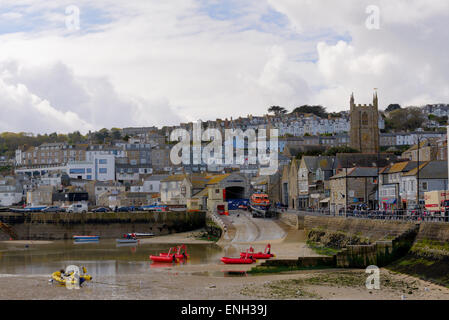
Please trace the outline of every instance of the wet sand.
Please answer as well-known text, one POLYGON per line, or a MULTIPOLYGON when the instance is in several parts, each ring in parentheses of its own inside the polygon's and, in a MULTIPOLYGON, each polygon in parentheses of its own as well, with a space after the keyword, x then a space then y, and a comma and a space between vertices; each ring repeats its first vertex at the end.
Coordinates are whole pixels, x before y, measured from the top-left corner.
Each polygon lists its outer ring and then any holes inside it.
POLYGON ((10 240, 6 241, 0 241, 1 244, 21 245, 34 245, 45 244, 49 244, 53 243, 53 241, 37 240, 10 240))
MULTIPOLYGON (((288 273, 251 276, 243 274, 242 276, 227 276, 229 271, 245 272, 255 265, 225 265, 218 261, 216 263, 192 264, 156 268, 158 265, 149 265, 153 274, 126 275, 122 274, 114 275, 113 278, 97 277, 78 290, 71 290, 48 283, 49 275, 0 275, 0 299, 182 299, 205 300, 210 299, 229 300, 252 299, 317 299, 384 300, 416 299, 420 300, 435 299, 449 299, 449 289, 426 282, 413 277, 393 273, 382 268, 380 275, 382 281, 381 290, 368 290, 365 285, 367 274, 362 270, 353 270, 333 269, 300 271, 288 273)), ((251 218, 247 213, 240 212, 239 216, 235 213, 223 218, 228 226, 228 231, 217 244, 225 249, 228 256, 238 256, 240 251, 252 246, 258 251, 262 251, 267 243, 271 244, 273 253, 279 258, 296 258, 300 256, 319 256, 305 245, 305 236, 303 231, 294 229, 277 221, 251 218)), ((194 237, 199 231, 145 239, 141 239, 142 243, 210 243, 209 241, 197 240, 194 237)))

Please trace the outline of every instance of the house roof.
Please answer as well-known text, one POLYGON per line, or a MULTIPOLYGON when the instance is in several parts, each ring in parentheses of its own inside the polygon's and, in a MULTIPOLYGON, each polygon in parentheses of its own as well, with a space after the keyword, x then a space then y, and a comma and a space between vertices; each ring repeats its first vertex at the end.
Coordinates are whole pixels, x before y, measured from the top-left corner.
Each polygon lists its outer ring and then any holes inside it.
MULTIPOLYGON (((349 177, 355 178, 362 177, 377 177, 377 169, 375 166, 374 168, 370 167, 356 167, 354 168, 348 168, 347 175, 349 177)), ((344 170, 330 178, 334 179, 345 178, 346 176, 346 170, 344 170)))
POLYGON ((174 174, 176 175, 172 175, 168 176, 162 180, 160 180, 164 182, 177 181, 181 181, 183 180, 188 176, 184 174, 174 174))
POLYGON ((346 154, 337 154, 334 164, 334 169, 341 168, 349 167, 350 168, 355 166, 362 167, 373 167, 377 168, 377 164, 380 167, 384 167, 388 165, 392 162, 396 162, 397 156, 393 154, 385 153, 380 154, 374 153, 369 154, 363 153, 348 153, 346 154))
MULTIPOLYGON (((431 161, 429 162, 425 162, 419 166, 419 172, 419 177, 423 179, 447 179, 448 175, 448 165, 447 161, 431 161)), ((403 175, 406 176, 417 176, 418 169, 415 168, 403 175)))
MULTIPOLYGON (((437 139, 435 138, 426 138, 422 141, 421 141, 419 145, 421 149, 422 148, 431 145, 432 142, 436 142, 437 139)), ((418 149, 418 144, 416 144, 414 145, 405 151, 406 152, 408 152, 413 151, 418 149)))
POLYGON ((333 168, 334 161, 334 157, 328 156, 304 156, 303 158, 305 163, 307 167, 310 172, 315 172, 319 167, 323 170, 332 170, 333 168))
POLYGON ((200 191, 194 195, 193 194, 193 198, 208 197, 208 192, 209 188, 204 188, 204 189, 200 191))
POLYGON ((226 178, 230 176, 230 174, 224 174, 220 175, 217 175, 212 177, 207 183, 207 185, 215 184, 219 183, 226 178))
POLYGON ((145 181, 161 181, 168 177, 170 175, 152 175, 145 178, 145 181))

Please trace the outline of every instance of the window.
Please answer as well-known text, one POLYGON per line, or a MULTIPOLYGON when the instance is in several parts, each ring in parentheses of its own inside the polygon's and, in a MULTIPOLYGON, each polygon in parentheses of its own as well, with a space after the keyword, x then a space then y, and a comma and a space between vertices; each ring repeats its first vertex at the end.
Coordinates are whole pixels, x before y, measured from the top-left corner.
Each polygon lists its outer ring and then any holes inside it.
POLYGON ((87 180, 91 180, 92 178, 92 176, 91 175, 87 175, 87 180))
POLYGON ((83 174, 85 173, 85 169, 83 168, 81 169, 70 169, 70 174, 83 174))
POLYGON ((422 187, 423 191, 427 191, 428 187, 428 186, 427 182, 423 182, 422 185, 422 187))
POLYGON ((368 116, 366 112, 362 114, 362 124, 363 126, 367 126, 368 124, 368 116))
POLYGON ((86 170, 87 173, 92 173, 92 169, 91 168, 87 168, 87 172, 86 170))
POLYGON ((102 174, 107 174, 107 168, 99 168, 99 173, 102 174))
POLYGON ((99 159, 99 164, 107 164, 107 159, 99 159))

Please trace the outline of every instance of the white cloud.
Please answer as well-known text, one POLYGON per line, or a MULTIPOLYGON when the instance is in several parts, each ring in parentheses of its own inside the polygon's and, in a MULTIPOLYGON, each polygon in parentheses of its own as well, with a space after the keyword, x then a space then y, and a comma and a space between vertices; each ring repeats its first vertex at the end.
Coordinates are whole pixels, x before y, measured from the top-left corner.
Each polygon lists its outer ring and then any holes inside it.
MULTIPOLYGON (((44 101, 67 119, 72 111, 88 127, 95 128, 132 125, 175 124, 180 121, 265 113, 268 106, 275 104, 290 108, 307 103, 320 103, 332 110, 347 109, 349 94, 354 91, 358 103, 369 103, 373 88, 379 88, 381 106, 389 103, 416 104, 448 101, 449 97, 448 71, 449 61, 444 54, 447 50, 449 3, 444 0, 385 1, 278 0, 231 2, 234 10, 219 12, 220 19, 213 19, 210 6, 219 2, 208 2, 209 7, 204 7, 205 2, 192 0, 150 1, 131 0, 126 2, 81 0, 76 2, 81 9, 81 31, 68 32, 62 18, 69 1, 4 0, 4 5, 24 4, 19 14, 41 18, 35 31, 0 34, 0 78, 7 87, 18 88, 21 84, 34 96, 44 101), (381 16, 380 30, 368 30, 365 26, 366 6, 379 4, 381 16), (283 13, 290 24, 284 25, 266 18, 274 10, 283 13)), ((18 109, 26 112, 25 106, 34 104, 21 103, 18 109)), ((51 130, 51 122, 48 127, 35 127, 35 130, 51 130)), ((45 110, 34 108, 45 115, 45 110)))

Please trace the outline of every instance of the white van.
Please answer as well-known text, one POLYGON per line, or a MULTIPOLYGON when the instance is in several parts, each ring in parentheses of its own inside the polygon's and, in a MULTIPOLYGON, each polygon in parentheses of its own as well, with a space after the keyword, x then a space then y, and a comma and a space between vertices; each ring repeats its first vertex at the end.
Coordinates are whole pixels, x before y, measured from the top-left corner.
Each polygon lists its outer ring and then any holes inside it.
POLYGON ((73 213, 87 213, 88 209, 88 207, 86 203, 76 203, 78 204, 73 204, 69 206, 66 210, 66 212, 73 213))

